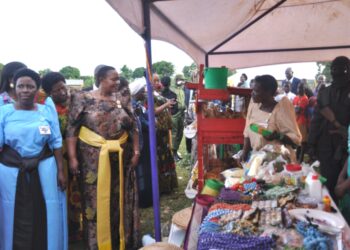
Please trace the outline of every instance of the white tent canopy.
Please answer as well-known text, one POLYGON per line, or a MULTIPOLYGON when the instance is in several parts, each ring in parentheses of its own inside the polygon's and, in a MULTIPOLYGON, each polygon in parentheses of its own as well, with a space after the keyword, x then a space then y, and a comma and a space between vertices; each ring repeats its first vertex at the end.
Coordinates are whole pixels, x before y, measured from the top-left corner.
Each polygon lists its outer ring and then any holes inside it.
MULTIPOLYGON (((186 52, 197 64, 206 63, 211 67, 224 65, 231 68, 243 68, 281 63, 323 61, 331 60, 340 55, 350 56, 350 0, 150 0, 151 37, 171 43, 186 52)), ((142 0, 106 0, 119 14, 138 34, 143 35, 144 31, 142 0)))

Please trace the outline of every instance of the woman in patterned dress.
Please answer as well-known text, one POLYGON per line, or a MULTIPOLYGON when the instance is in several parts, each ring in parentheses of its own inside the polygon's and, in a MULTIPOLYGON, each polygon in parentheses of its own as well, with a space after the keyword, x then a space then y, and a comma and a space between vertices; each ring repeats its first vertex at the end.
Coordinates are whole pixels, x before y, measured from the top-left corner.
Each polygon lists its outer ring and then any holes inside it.
POLYGON ((157 165, 159 173, 159 189, 161 194, 166 194, 171 193, 174 189, 178 187, 178 183, 177 178, 175 161, 171 150, 171 132, 172 124, 171 115, 169 110, 172 106, 176 104, 176 101, 167 99, 161 96, 157 91, 161 91, 161 86, 158 75, 154 73, 153 78, 153 89, 155 89, 154 94, 154 102, 156 121, 156 135, 157 157, 157 165))
POLYGON ((113 67, 100 65, 95 72, 96 85, 98 89, 94 91, 78 93, 72 96, 66 134, 70 169, 73 174, 79 175, 82 189, 83 221, 83 229, 86 248, 95 250, 104 247, 103 249, 133 249, 139 246, 139 222, 137 193, 134 166, 139 154, 139 149, 132 142, 130 135, 124 144, 121 140, 137 130, 132 114, 131 105, 126 105, 121 101, 122 97, 117 91, 117 86, 119 82, 119 75, 113 67), (109 170, 103 165, 99 164, 102 159, 103 146, 99 147, 91 145, 90 137, 104 140, 114 145, 113 140, 119 140, 123 150, 123 168, 120 169, 120 160, 116 150, 108 150, 107 155, 109 157, 110 173, 109 177, 99 181, 100 176, 103 176, 102 171, 109 170), (104 190, 98 187, 106 182, 110 183, 110 189, 107 193, 107 198, 101 199, 99 192, 104 190), (120 189, 120 170, 124 171, 124 188, 120 189), (110 223, 101 224, 98 218, 102 218, 107 215, 110 219, 110 223), (120 200, 120 190, 125 191, 125 198, 120 200), (124 211, 124 217, 119 214, 121 207, 124 211), (108 214, 101 214, 101 211, 109 211, 108 214), (84 136, 84 132, 88 131, 89 136, 84 136))
POLYGON ((45 92, 39 91, 38 99, 38 103, 44 103, 47 96, 51 96, 54 103, 56 111, 57 111, 61 134, 63 139, 64 169, 66 177, 68 181, 67 186, 67 190, 68 202, 67 204, 68 212, 69 240, 71 243, 82 239, 81 221, 81 198, 79 186, 76 177, 68 173, 68 166, 66 156, 65 134, 67 125, 68 117, 68 111, 70 100, 71 95, 75 92, 74 89, 67 89, 65 79, 63 75, 58 72, 49 72, 43 76, 42 81, 42 88, 45 92))

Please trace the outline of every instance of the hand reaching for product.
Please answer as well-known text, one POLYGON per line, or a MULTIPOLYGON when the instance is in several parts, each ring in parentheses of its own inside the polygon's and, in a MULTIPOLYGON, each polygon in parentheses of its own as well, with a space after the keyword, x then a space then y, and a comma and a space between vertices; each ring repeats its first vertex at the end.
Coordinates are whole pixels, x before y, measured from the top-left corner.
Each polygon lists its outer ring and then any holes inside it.
POLYGON ((167 107, 172 108, 176 103, 176 99, 172 98, 173 99, 169 99, 166 104, 167 104, 167 107))

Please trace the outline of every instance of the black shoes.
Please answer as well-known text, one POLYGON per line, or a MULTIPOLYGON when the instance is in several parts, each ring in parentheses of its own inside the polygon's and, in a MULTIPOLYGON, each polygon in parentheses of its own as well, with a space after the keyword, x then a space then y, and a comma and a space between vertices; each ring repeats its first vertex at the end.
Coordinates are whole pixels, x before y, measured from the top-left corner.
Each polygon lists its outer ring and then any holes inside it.
POLYGON ((175 162, 177 162, 181 160, 183 158, 181 157, 180 157, 178 153, 176 152, 178 151, 173 151, 173 155, 175 162))

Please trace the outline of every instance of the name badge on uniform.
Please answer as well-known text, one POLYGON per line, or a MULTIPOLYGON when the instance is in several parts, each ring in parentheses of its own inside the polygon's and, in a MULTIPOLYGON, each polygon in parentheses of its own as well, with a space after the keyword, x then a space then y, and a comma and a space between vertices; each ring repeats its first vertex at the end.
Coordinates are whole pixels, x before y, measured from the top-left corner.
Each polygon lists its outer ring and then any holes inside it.
POLYGON ((48 126, 39 126, 39 131, 41 135, 50 135, 51 133, 50 127, 48 126))
POLYGON ((118 108, 120 108, 118 109, 122 108, 120 100, 118 100, 116 101, 117 107, 118 108))

